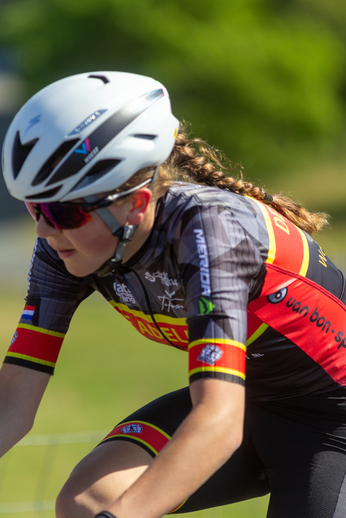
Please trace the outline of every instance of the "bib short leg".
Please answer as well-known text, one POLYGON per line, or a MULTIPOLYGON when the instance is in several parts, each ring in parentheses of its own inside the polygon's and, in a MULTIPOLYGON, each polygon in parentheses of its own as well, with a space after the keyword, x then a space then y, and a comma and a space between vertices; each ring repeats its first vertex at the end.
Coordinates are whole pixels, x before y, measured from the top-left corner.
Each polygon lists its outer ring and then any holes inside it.
MULTIPOLYGON (((327 419, 315 427, 312 419, 311 425, 294 420, 270 408, 247 402, 244 431, 244 438, 241 446, 223 466, 198 490, 172 512, 177 513, 189 512, 233 503, 265 495, 271 493, 267 518, 346 518, 346 426, 340 426, 327 419)), ((191 409, 191 403, 188 387, 160 397, 132 414, 113 429, 104 441, 121 440, 134 442, 144 448, 154 457, 164 446, 191 409)), ((208 455, 210 452, 201 450, 201 455, 208 455)))

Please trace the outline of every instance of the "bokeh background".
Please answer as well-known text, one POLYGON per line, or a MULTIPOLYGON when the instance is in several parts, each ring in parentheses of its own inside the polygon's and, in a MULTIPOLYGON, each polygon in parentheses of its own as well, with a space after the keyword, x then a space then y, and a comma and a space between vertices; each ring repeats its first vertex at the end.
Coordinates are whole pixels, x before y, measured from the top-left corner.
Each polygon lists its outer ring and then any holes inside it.
MULTIPOLYGON (((344 202, 346 191, 346 3, 338 0, 197 0, 0 0, 0 143, 16 110, 34 93, 51 82, 73 73, 104 70, 120 70, 150 75, 163 82, 170 92, 174 114, 189 123, 192 134, 206 139, 225 153, 233 163, 243 165, 245 178, 263 186, 270 192, 284 192, 312 210, 325 211, 331 213, 331 229, 320 234, 317 239, 328 254, 342 269, 346 271, 346 207, 344 202)), ((115 416, 130 405, 123 402, 130 385, 134 407, 185 381, 185 358, 176 360, 175 351, 157 353, 157 346, 142 344, 147 353, 142 357, 135 346, 131 355, 139 361, 136 381, 126 369, 126 357, 121 360, 122 377, 117 377, 115 364, 120 357, 113 344, 100 353, 102 360, 98 366, 91 351, 100 350, 111 341, 114 314, 110 313, 101 340, 94 327, 87 327, 93 320, 92 315, 103 315, 102 301, 97 298, 83 307, 73 326, 73 337, 67 339, 71 351, 63 357, 60 377, 48 394, 46 406, 47 418, 40 414, 34 432, 45 433, 109 429, 108 409, 116 391, 115 416), (148 369, 156 363, 166 363, 170 373, 173 363, 180 372, 176 375, 159 377, 157 369, 148 369), (90 388, 90 374, 94 369, 103 375, 103 390, 90 388), (81 348, 88 351, 90 366, 84 370, 80 366, 81 348), (147 362, 146 373, 149 377, 140 378, 144 357, 147 362), (114 355, 105 370, 105 356, 114 355), (97 423, 91 419, 97 414, 97 423)), ((21 309, 34 235, 33 225, 22 203, 9 197, 1 177, 0 183, 0 302, 2 349, 6 350, 21 309)), ((258 503, 258 514, 252 508, 250 516, 266 516, 258 503)), ((143 343, 135 335, 132 342, 137 346, 143 343)), ((25 496, 15 495, 10 497, 21 502, 25 496)), ((129 337, 127 327, 123 336, 129 337)), ((6 503, 6 494, 0 497, 6 503)))

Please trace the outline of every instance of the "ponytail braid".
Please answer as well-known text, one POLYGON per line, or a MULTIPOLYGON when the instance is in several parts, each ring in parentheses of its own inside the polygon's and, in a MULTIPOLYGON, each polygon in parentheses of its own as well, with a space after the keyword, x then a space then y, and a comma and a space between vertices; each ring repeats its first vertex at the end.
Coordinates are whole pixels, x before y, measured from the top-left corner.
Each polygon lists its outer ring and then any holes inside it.
POLYGON ((310 212, 301 205, 286 197, 281 194, 271 195, 264 189, 244 180, 241 166, 233 166, 219 150, 209 146, 204 140, 197 138, 189 139, 185 132, 181 131, 177 136, 173 151, 165 164, 175 180, 190 181, 216 187, 255 198, 271 206, 297 226, 311 235, 315 234, 328 224, 329 215, 322 213, 316 213, 310 212), (235 172, 238 178, 232 177, 235 172), (227 166, 223 165, 227 161, 227 166))

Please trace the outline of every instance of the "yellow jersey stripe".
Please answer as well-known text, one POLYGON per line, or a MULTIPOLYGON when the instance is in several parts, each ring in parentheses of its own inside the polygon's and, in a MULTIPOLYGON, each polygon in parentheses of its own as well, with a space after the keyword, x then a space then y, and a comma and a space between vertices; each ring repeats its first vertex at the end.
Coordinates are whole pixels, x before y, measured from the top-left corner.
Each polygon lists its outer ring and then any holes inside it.
POLYGON ((191 376, 197 373, 204 372, 217 372, 224 373, 237 376, 245 380, 245 375, 243 372, 232 369, 230 369, 222 367, 197 367, 199 368, 192 369, 189 374, 191 376))
POLYGON ((224 344, 234 346, 246 351, 246 346, 242 343, 234 340, 226 339, 201 339, 192 342, 189 344, 188 349, 190 349, 195 346, 202 344, 224 344))
POLYGON ((297 227, 296 227, 300 234, 302 239, 303 247, 303 258, 299 274, 300 275, 305 277, 308 269, 310 256, 309 258, 309 248, 307 239, 305 235, 301 229, 297 227))
POLYGON ((60 338, 64 338, 65 336, 65 334, 48 330, 43 328, 38 327, 26 324, 20 324, 16 327, 18 328, 25 329, 37 332, 51 336, 57 337, 60 338))
POLYGON ((13 357, 29 361, 43 365, 49 366, 51 367, 55 367, 55 363, 49 361, 38 359, 38 358, 22 354, 21 353, 7 352, 6 356, 13 357))
POLYGON ((248 339, 246 343, 247 347, 248 346, 252 343, 258 338, 262 335, 269 326, 266 324, 262 323, 259 327, 248 339))

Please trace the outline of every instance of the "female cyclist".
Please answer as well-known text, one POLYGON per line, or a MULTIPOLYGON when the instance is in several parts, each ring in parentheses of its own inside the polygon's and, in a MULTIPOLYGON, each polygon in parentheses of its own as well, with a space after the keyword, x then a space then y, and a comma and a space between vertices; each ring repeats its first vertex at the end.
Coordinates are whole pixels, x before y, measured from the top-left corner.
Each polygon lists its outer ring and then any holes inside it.
POLYGON ((57 498, 57 518, 107 517, 128 518, 156 518, 170 512, 185 512, 222 505, 271 493, 268 518, 344 518, 346 507, 346 325, 344 277, 310 236, 327 222, 324 214, 313 214, 281 195, 270 196, 261 188, 224 174, 216 152, 198 139, 188 140, 172 113, 166 88, 151 78, 119 72, 97 72, 68 77, 45 88, 28 101, 13 120, 5 139, 3 150, 3 171, 10 194, 24 201, 36 221, 38 238, 31 263, 25 308, 2 367, 0 377, 0 447, 3 454, 30 430, 73 314, 80 302, 96 290, 146 337, 189 352, 190 387, 167 394, 126 418, 76 467, 57 498))

